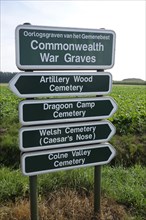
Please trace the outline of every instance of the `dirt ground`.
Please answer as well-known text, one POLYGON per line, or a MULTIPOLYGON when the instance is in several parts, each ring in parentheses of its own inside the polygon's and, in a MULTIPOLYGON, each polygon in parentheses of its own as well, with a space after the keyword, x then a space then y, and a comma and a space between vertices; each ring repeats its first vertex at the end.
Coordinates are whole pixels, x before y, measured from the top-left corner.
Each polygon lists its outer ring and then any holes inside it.
MULTIPOLYGON (((97 216, 94 215, 94 209, 93 205, 94 203, 93 192, 88 196, 85 192, 83 193, 76 192, 71 190, 64 189, 58 192, 54 192, 45 196, 45 199, 39 197, 38 200, 39 220, 127 220, 131 219, 127 214, 125 207, 121 205, 110 199, 104 198, 101 199, 101 214, 97 216)), ((28 200, 24 199, 25 200, 19 200, 14 203, 9 203, 1 205, 0 210, 0 220, 30 220, 30 205, 28 200)))

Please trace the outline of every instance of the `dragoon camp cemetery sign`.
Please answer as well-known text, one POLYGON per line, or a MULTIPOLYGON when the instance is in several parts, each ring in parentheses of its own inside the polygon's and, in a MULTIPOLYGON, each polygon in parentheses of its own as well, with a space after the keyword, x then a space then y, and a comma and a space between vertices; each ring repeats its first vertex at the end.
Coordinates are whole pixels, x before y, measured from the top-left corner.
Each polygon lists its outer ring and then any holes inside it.
POLYGON ((80 98, 72 99, 40 100, 32 100, 22 101, 19 106, 19 117, 21 124, 26 125, 42 124, 61 123, 68 122, 94 120, 109 118, 111 116, 112 116, 117 109, 117 106, 114 100, 110 97, 106 97, 102 98, 100 97, 98 98, 80 98))
POLYGON ((16 28, 16 64, 19 69, 29 70, 46 69, 106 69, 110 68, 114 65, 115 35, 113 31, 102 29, 97 30, 93 29, 62 28, 54 27, 49 27, 26 25, 21 25, 16 28))

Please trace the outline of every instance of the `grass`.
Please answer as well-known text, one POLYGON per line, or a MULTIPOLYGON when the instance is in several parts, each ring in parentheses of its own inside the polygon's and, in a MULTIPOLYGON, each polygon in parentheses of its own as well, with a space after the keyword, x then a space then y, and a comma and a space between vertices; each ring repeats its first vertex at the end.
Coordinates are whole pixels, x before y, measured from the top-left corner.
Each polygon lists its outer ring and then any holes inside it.
MULTIPOLYGON (((134 220, 129 213, 127 215, 125 208, 121 205, 118 204, 114 201, 110 199, 106 198, 102 198, 101 205, 102 209, 101 211, 101 215, 95 215, 93 209, 94 209, 93 204, 93 192, 87 197, 85 193, 81 195, 77 192, 69 189, 63 189, 65 190, 56 191, 49 194, 49 198, 47 200, 43 198, 38 202, 39 208, 39 219, 42 220, 130 220, 134 220)), ((9 203, 7 207, 3 205, 0 209, 0 220, 30 220, 29 204, 28 200, 19 200, 15 204, 9 203)))
MULTIPOLYGON (((141 219, 146 219, 146 206, 145 208, 146 200, 146 195, 145 191, 146 185, 146 168, 137 165, 134 167, 129 168, 117 167, 113 168, 105 165, 102 169, 102 197, 106 198, 110 198, 112 201, 116 201, 123 206, 127 207, 127 209, 131 210, 131 214, 141 217, 141 219)), ((75 193, 89 197, 90 197, 93 192, 93 168, 87 168, 83 169, 77 169, 75 170, 52 173, 38 176, 38 183, 39 201, 43 202, 50 200, 50 196, 55 192, 56 194, 61 192, 63 188, 64 189, 68 189, 75 193)), ((6 204, 9 202, 16 202, 19 200, 24 200, 28 199, 29 188, 28 185, 28 177, 24 177, 19 170, 11 170, 7 168, 2 168, 0 171, 0 189, 1 187, 0 196, 0 200, 1 204, 6 204)), ((56 197, 54 200, 58 198, 56 197)))
MULTIPOLYGON (((115 167, 103 166, 102 171, 102 211, 101 216, 96 219, 101 220, 146 220, 146 168, 145 166, 146 162, 145 158, 146 154, 145 148, 146 140, 145 130, 146 122, 145 124, 146 114, 145 107, 146 103, 145 94, 145 86, 118 86, 114 85, 111 95, 118 104, 118 112, 110 119, 117 129, 117 135, 114 136, 111 141, 113 145, 117 150, 117 156, 110 164, 115 167)), ((18 103, 22 100, 13 95, 7 86, 1 86, 0 105, 1 110, 0 114, 1 120, 0 135, 1 133, 0 142, 0 165, 3 166, 15 167, 15 170, 7 167, 1 167, 0 172, 0 220, 29 220, 29 202, 28 204, 29 192, 28 177, 23 176, 18 168, 19 166, 20 153, 18 147, 18 131, 20 127, 18 116, 18 103)), ((46 220, 58 220, 58 215, 60 220, 86 220, 93 219, 93 168, 79 169, 53 173, 38 176, 39 208, 41 219, 46 220)))
POLYGON ((106 167, 104 168, 103 173, 103 180, 102 184, 103 190, 105 194, 113 198, 120 203, 125 205, 131 209, 136 213, 140 213, 146 217, 146 205, 145 207, 146 201, 146 168, 137 165, 137 166, 129 168, 130 169, 120 167, 112 169, 113 168, 106 167))

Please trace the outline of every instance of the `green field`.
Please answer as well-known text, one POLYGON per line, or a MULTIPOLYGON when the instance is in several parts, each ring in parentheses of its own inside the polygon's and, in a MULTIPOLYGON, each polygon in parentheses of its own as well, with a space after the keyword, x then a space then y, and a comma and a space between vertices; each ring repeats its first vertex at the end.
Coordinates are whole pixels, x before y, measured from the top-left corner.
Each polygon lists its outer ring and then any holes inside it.
MULTIPOLYGON (((146 159, 146 132, 146 86, 142 85, 114 85, 110 96, 114 98, 118 106, 118 110, 110 120, 115 126, 117 131, 115 136, 110 141, 117 151, 117 155, 113 161, 107 166, 103 166, 102 193, 104 197, 109 198, 125 206, 129 216, 135 216, 128 219, 142 220, 146 219, 146 212, 145 208, 146 200, 146 195, 145 191, 146 183, 146 159)), ((1 121, 0 128, 0 167, 0 207, 1 209, 3 203, 13 202, 14 203, 20 199, 28 198, 28 178, 22 176, 20 169, 19 171, 20 163, 20 153, 18 145, 18 131, 21 126, 18 119, 18 104, 22 99, 16 97, 9 89, 7 85, 0 85, 0 117, 1 121)), ((39 176, 39 189, 40 201, 46 194, 59 190, 63 187, 78 191, 78 192, 83 191, 87 194, 90 194, 93 190, 93 171, 92 167, 87 169, 79 169, 68 172, 68 171, 39 176)), ((3 212, 0 210, 0 220, 3 212)))

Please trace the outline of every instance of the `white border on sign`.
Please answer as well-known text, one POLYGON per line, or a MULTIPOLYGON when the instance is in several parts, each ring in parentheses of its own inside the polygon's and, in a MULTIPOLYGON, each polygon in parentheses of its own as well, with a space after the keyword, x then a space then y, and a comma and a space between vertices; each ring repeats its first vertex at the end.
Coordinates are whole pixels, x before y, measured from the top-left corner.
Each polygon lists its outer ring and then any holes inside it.
POLYGON ((54 125, 29 127, 22 127, 19 132, 19 147, 22 152, 27 152, 31 151, 44 150, 56 148, 62 148, 72 146, 90 144, 88 143, 93 144, 98 143, 105 142, 109 141, 114 134, 115 134, 116 130, 115 126, 109 121, 105 120, 106 121, 96 121, 77 123, 72 123, 57 125, 59 124, 54 125), (72 128, 76 127, 89 126, 93 126, 95 125, 107 125, 110 127, 111 131, 107 138, 106 139, 92 140, 88 140, 76 142, 66 143, 50 144, 42 146, 40 145, 34 147, 30 147, 28 148, 24 147, 23 142, 23 132, 28 131, 37 131, 45 129, 53 129, 70 127, 72 128))
POLYGON ((100 119, 106 119, 110 117, 115 113, 117 109, 117 105, 113 98, 109 97, 102 97, 98 98, 79 98, 73 99, 75 98, 69 99, 60 99, 36 100, 29 100, 23 101, 19 103, 19 120, 22 125, 33 125, 46 124, 63 123, 71 122, 84 121, 90 121, 100 119), (23 114, 24 116, 23 107, 25 105, 35 104, 56 103, 63 103, 70 102, 87 101, 99 101, 104 100, 108 100, 112 103, 113 107, 113 108, 110 114, 106 116, 100 116, 88 117, 72 118, 68 118, 48 120, 26 121, 28 122, 24 121, 24 119, 23 114))
POLYGON ((75 28, 59 27, 41 26, 27 25, 23 24, 25 25, 19 25, 16 27, 15 34, 16 56, 16 66, 21 70, 90 70, 105 69, 109 69, 113 67, 114 66, 115 58, 115 42, 116 36, 115 32, 111 30, 99 29, 93 29, 75 28), (112 56, 112 60, 111 65, 107 65, 103 66, 104 65, 99 66, 95 65, 79 65, 56 65, 21 65, 20 62, 20 57, 19 38, 19 30, 21 29, 29 29, 36 30, 36 29, 41 30, 45 30, 64 31, 74 31, 78 32, 97 33, 108 33, 113 35, 113 41, 112 56))
POLYGON ((69 96, 75 96, 92 95, 106 95, 110 93, 112 88, 112 77, 111 73, 107 72, 70 72, 49 72, 51 73, 45 72, 25 72, 21 73, 18 73, 13 77, 9 83, 9 86, 12 92, 14 92, 18 97, 22 98, 26 98, 43 97, 52 97, 69 96), (34 76, 32 77, 39 76, 43 76, 41 75, 46 76, 55 76, 53 75, 60 76, 68 76, 66 77, 73 76, 84 76, 88 75, 92 76, 109 76, 109 90, 105 92, 100 91, 98 92, 80 92, 68 93, 70 92, 64 93, 45 93, 41 94, 37 93, 33 94, 20 94, 20 93, 17 89, 15 85, 19 78, 23 76, 34 76))
POLYGON ((114 147, 110 144, 108 143, 104 143, 106 144, 89 145, 83 146, 84 147, 72 148, 68 148, 58 149, 47 151, 43 151, 35 152, 25 153, 21 155, 21 163, 22 173, 27 176, 29 176, 41 174, 53 172, 56 172, 62 170, 66 170, 79 168, 92 166, 108 164, 115 156, 116 155, 116 151, 114 147), (25 168, 25 159, 28 157, 48 154, 53 153, 60 153, 72 151, 79 150, 85 150, 101 148, 104 148, 107 147, 110 149, 111 153, 111 155, 107 161, 105 161, 94 163, 87 164, 76 166, 71 166, 63 168, 58 168, 54 170, 46 170, 34 172, 26 173, 25 168))

